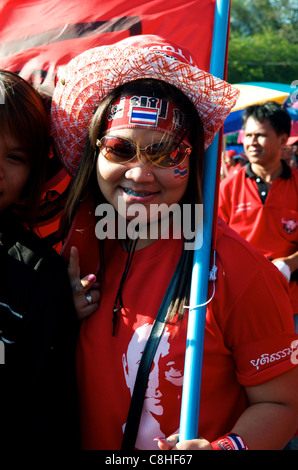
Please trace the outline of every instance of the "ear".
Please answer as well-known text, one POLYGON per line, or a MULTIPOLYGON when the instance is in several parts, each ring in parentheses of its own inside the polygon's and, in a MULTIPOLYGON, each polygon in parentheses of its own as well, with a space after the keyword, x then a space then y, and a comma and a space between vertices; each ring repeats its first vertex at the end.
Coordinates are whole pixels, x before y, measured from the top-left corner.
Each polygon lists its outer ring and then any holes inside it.
POLYGON ((280 138, 281 146, 283 147, 285 146, 289 136, 285 133, 281 135, 280 138))

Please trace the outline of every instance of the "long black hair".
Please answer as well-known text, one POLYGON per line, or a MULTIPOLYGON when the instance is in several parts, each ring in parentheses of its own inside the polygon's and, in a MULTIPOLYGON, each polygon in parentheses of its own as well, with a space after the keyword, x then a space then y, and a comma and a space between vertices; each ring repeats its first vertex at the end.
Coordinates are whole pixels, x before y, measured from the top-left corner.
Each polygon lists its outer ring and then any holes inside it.
MULTIPOLYGON (((184 126, 188 132, 188 139, 193 149, 189 159, 190 164, 188 185, 185 193, 180 203, 181 209, 185 203, 191 206, 192 216, 192 227, 194 227, 195 205, 203 203, 201 189, 204 166, 204 132, 201 120, 193 104, 182 92, 175 87, 165 82, 153 79, 139 79, 123 85, 115 89, 101 101, 94 115, 89 129, 87 145, 76 176, 72 184, 63 216, 64 233, 67 233, 81 202, 88 194, 92 194, 96 205, 106 202, 98 186, 96 175, 96 168, 97 154, 96 140, 101 138, 105 132, 105 117, 114 101, 121 96, 131 94, 152 96, 169 101, 178 106, 185 116, 184 126)), ((181 270, 179 281, 175 287, 175 291, 172 302, 168 311, 167 320, 171 321, 174 317, 181 319, 185 313, 183 307, 187 302, 189 295, 192 265, 193 261, 193 251, 184 249, 182 255, 181 270)), ((104 275, 103 254, 103 241, 99 239, 101 258, 101 275, 104 275)))

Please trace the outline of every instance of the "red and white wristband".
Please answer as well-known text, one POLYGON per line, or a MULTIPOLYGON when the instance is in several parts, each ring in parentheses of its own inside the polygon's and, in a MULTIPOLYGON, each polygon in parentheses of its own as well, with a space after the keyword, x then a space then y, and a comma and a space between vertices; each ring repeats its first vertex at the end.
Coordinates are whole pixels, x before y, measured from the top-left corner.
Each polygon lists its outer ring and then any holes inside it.
POLYGON ((211 443, 213 450, 249 450, 246 444, 241 437, 233 433, 230 433, 226 435, 211 443))

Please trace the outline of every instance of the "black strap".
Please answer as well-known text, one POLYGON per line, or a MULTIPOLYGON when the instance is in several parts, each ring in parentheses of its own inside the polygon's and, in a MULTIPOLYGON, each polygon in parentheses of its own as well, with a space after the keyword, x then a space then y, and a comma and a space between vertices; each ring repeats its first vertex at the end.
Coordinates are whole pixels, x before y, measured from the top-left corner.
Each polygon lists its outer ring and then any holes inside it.
POLYGON ((153 359, 164 329, 165 327, 165 317, 170 303, 173 298, 176 283, 179 278, 182 265, 182 256, 181 256, 175 270, 160 307, 152 328, 151 333, 147 341, 140 363, 137 374, 128 415, 123 438, 121 450, 130 451, 134 450, 143 406, 144 399, 147 387, 148 379, 153 359))

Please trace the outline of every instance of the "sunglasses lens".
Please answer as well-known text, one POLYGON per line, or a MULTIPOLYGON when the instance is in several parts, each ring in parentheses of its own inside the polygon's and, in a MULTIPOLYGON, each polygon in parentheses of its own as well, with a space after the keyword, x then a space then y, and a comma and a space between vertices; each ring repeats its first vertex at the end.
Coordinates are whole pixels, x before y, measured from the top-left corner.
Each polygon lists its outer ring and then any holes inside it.
POLYGON ((135 157, 136 151, 133 144, 127 140, 112 136, 102 137, 100 144, 101 150, 106 159, 116 162, 120 163, 124 163, 129 161, 135 157))
POLYGON ((182 144, 179 145, 178 143, 170 145, 163 143, 157 143, 151 145, 146 148, 146 153, 150 159, 153 164, 163 168, 169 168, 178 166, 184 160, 188 153, 186 152, 187 148, 182 144))

